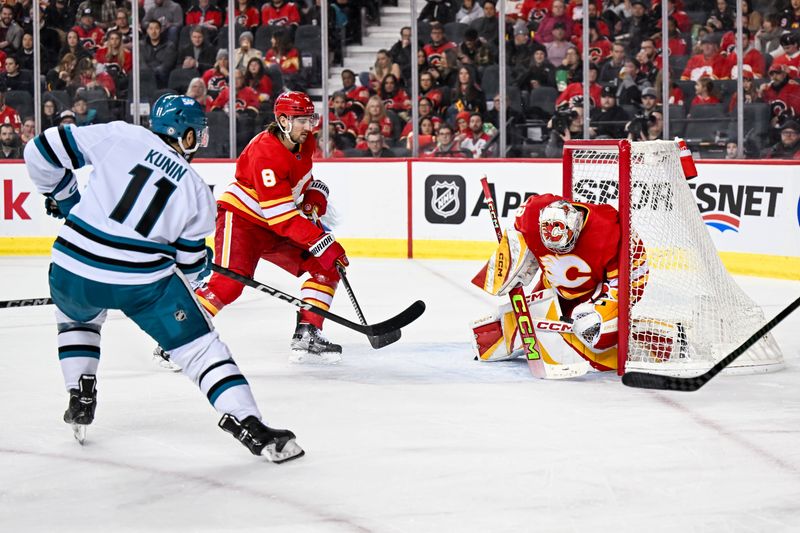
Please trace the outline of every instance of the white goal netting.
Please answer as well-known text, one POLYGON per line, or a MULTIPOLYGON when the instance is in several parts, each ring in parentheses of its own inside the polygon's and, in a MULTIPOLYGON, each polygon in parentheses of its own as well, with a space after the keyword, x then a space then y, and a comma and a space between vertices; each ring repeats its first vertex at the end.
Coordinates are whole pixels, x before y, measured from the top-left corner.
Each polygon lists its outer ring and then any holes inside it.
MULTIPOLYGON (((629 284, 628 300, 629 320, 620 326, 620 335, 627 337, 627 352, 624 356, 625 369, 679 376, 690 376, 702 373, 733 350, 766 322, 763 311, 739 287, 724 267, 697 207, 693 193, 684 179, 676 143, 671 141, 631 143, 629 185, 625 175, 620 177, 621 156, 623 172, 626 165, 617 145, 577 146, 565 151, 564 158, 571 158, 571 176, 564 180, 574 200, 595 203, 609 203, 620 209, 621 222, 629 224, 631 237, 620 261, 622 268, 628 268, 631 280, 637 277, 636 259, 643 245, 646 254, 648 271, 646 284, 642 292, 633 284, 629 284)), ((729 371, 743 373, 775 370, 783 366, 783 357, 771 336, 766 336, 731 365, 729 371)))

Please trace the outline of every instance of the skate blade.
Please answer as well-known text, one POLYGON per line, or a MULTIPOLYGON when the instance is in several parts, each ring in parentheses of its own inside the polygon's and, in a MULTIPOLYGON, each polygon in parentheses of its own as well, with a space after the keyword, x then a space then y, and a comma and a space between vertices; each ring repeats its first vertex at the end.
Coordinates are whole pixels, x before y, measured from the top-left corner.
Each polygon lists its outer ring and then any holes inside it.
POLYGON ((304 350, 292 350, 289 357, 289 362, 295 364, 311 364, 330 365, 340 363, 342 359, 341 354, 333 352, 312 353, 304 350))
POLYGON ((276 449, 277 444, 273 443, 265 447, 262 452, 262 456, 264 456, 271 462, 278 464, 302 457, 305 453, 303 449, 296 443, 294 439, 288 440, 279 453, 276 449))
POLYGON ((73 433, 74 438, 83 446, 86 436, 87 428, 89 426, 82 424, 76 424, 72 423, 71 426, 73 433))

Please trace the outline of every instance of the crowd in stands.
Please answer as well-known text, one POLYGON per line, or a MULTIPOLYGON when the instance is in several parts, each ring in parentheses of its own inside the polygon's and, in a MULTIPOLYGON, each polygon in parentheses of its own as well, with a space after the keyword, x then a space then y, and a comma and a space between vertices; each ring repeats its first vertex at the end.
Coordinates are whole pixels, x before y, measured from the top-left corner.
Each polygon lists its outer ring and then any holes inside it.
MULTIPOLYGON (((702 150, 717 147, 721 158, 728 143, 736 144, 736 90, 735 3, 718 0, 592 0, 589 5, 589 102, 583 102, 582 0, 525 0, 514 5, 506 20, 507 35, 498 37, 498 15, 494 0, 428 0, 418 19, 419 55, 411 58, 411 27, 402 28, 399 39, 389 50, 377 50, 374 67, 367 73, 342 72, 342 89, 331 99, 330 130, 338 153, 371 157, 407 155, 411 145, 410 98, 412 83, 419 83, 419 146, 422 156, 498 157, 498 112, 494 101, 498 90, 498 45, 505 42, 508 86, 507 133, 512 148, 506 155, 559 156, 565 140, 582 138, 584 112, 589 112, 591 138, 661 139, 665 104, 670 105, 670 129, 702 150), (668 11, 669 62, 663 58, 661 24, 662 2, 668 11), (670 65, 671 88, 667 95, 662 94, 663 65, 670 65), (380 151, 368 137, 373 131, 384 136, 380 151), (418 61, 419 80, 411 80, 411 60, 418 61), (529 132, 538 124, 541 137, 534 140, 529 132)), ((743 48, 742 69, 745 109, 745 151, 748 158, 791 153, 784 142, 794 129, 783 127, 800 117, 800 0, 742 0, 743 48)))
MULTIPOLYGON (((412 145, 411 105, 412 83, 419 86, 419 145, 424 155, 474 158, 507 155, 558 156, 565 139, 582 138, 584 112, 591 116, 590 136, 642 140, 661 137, 665 105, 670 105, 670 130, 701 146, 726 146, 735 141, 736 81, 740 76, 744 85, 746 157, 789 155, 800 158, 796 123, 800 114, 800 0, 742 0, 744 39, 741 77, 736 70, 734 2, 723 0, 592 0, 589 5, 589 102, 583 102, 582 7, 581 0, 524 0, 509 5, 505 36, 499 35, 498 14, 494 0, 427 0, 417 20, 420 53, 411 58, 411 27, 402 28, 398 41, 388 49, 376 51, 374 67, 368 72, 342 71, 342 88, 330 99, 330 153, 379 157, 407 155, 412 145), (499 125, 499 48, 504 42, 507 66, 508 94, 507 125, 499 125), (668 10, 669 61, 661 47, 661 6, 668 10), (506 127, 512 151, 499 154, 498 127, 506 127), (662 94, 663 65, 669 65, 672 83, 668 94, 662 94), (418 80, 411 80, 412 60, 420 67, 418 80)), ((30 136, 34 84, 43 88, 43 127, 70 121, 80 125, 130 118, 132 51, 134 38, 140 42, 140 91, 146 101, 168 91, 195 97, 208 110, 211 124, 227 130, 230 68, 234 73, 240 148, 271 116, 272 101, 281 90, 320 87, 321 16, 316 0, 235 0, 236 48, 230 52, 227 45, 227 0, 144 0, 139 2, 140 35, 133 35, 129 2, 110 0, 49 0, 40 4, 41 79, 33 79, 33 2, 18 0, 0 7, 0 125, 0 144, 4 158, 16 157, 30 136)), ((379 18, 380 0, 330 0, 327 18, 333 61, 341 63, 343 47, 361 40, 363 22, 379 18)))

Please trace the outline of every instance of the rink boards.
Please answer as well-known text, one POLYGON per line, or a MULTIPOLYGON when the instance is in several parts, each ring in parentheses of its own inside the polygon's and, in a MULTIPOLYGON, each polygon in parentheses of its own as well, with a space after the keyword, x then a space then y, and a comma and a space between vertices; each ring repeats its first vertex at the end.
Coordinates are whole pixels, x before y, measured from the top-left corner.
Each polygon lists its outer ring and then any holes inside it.
MULTIPOLYGON (((479 181, 485 174, 494 186, 499 215, 504 226, 511 225, 516 208, 531 194, 561 193, 561 162, 520 160, 473 161, 457 160, 348 160, 315 162, 313 175, 330 185, 331 216, 326 219, 351 256, 474 259, 488 257, 496 242, 479 181)), ((702 162, 698 164, 699 177, 691 182, 701 214, 727 268, 733 273, 800 280, 800 165, 789 162, 702 162)), ((0 168, 1 194, 0 255, 46 255, 61 223, 44 214, 42 196, 38 196, 21 163, 5 163, 0 168)), ((233 162, 201 161, 194 165, 218 196, 232 179, 234 170, 233 162)), ((82 169, 78 179, 83 183, 89 173, 82 169)))

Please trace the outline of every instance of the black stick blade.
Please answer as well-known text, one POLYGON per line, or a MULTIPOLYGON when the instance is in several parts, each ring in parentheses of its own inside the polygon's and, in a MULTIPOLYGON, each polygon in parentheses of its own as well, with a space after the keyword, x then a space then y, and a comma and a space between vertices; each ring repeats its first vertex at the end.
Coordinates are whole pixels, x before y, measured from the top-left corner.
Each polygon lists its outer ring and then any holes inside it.
POLYGON ((373 349, 377 349, 376 350, 389 345, 400 340, 401 336, 401 330, 396 330, 396 331, 377 336, 369 336, 368 339, 373 349))
POLYGON ((675 378, 668 376, 659 375, 633 371, 626 373, 622 376, 622 380, 623 384, 630 387, 660 390, 674 390, 690 392, 696 390, 702 386, 707 380, 703 380, 701 376, 693 378, 675 378))
POLYGON ((426 307, 424 301, 418 300, 411 305, 406 309, 397 315, 385 321, 372 325, 366 326, 362 326, 366 335, 371 336, 380 336, 394 332, 408 325, 421 316, 424 312, 426 307))

